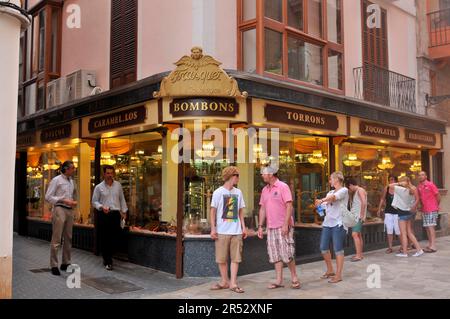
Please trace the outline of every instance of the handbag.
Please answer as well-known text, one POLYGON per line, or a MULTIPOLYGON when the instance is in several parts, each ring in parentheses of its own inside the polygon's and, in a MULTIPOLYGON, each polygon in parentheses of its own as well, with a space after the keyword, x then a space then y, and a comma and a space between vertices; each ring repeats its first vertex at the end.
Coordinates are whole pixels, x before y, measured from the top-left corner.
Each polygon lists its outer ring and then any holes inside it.
POLYGON ((349 228, 353 227, 357 224, 359 217, 359 216, 358 212, 352 210, 348 210, 348 209, 345 204, 341 205, 341 209, 343 212, 343 221, 344 227, 349 228))

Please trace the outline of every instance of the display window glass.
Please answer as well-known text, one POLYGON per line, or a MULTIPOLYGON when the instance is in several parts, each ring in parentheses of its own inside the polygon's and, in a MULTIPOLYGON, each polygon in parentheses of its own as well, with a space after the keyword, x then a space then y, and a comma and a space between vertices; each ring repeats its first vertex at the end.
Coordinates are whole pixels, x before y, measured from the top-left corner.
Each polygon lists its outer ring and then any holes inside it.
POLYGON ((404 176, 408 176, 411 180, 413 184, 417 185, 418 181, 417 177, 422 168, 421 165, 421 154, 419 150, 400 148, 388 146, 383 146, 348 143, 343 143, 339 148, 338 156, 341 169, 346 177, 353 177, 362 187, 366 189, 368 196, 368 221, 380 221, 376 216, 382 193, 388 182, 389 176, 393 176, 397 177, 404 176))

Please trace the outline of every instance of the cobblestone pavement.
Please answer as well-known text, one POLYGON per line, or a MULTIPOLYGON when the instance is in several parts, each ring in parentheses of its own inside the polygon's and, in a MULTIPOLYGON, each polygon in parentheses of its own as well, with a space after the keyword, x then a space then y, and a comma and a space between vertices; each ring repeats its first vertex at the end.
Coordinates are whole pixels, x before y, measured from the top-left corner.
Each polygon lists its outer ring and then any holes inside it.
POLYGON ((110 298, 193 299, 202 298, 206 299, 279 298, 286 299, 309 298, 317 299, 356 298, 406 298, 410 299, 423 298, 450 298, 450 237, 438 238, 438 253, 426 254, 420 257, 399 258, 392 254, 388 255, 382 250, 366 253, 363 261, 355 263, 350 262, 350 257, 346 257, 344 269, 344 281, 338 284, 330 284, 318 278, 325 271, 323 262, 305 264, 297 267, 303 287, 299 290, 290 289, 289 273, 286 268, 284 272, 286 288, 269 290, 266 287, 269 282, 274 280, 274 271, 265 272, 239 277, 239 285, 247 291, 243 294, 237 294, 227 290, 210 292, 209 287, 216 283, 218 278, 185 278, 178 280, 172 275, 125 262, 115 261, 115 271, 109 272, 102 267, 101 257, 96 256, 91 253, 73 249, 73 261, 81 266, 82 285, 80 289, 69 289, 66 284, 66 280, 70 274, 65 273, 60 277, 54 277, 48 272, 34 273, 30 270, 48 268, 49 250, 49 243, 38 240, 15 236, 14 243, 13 298, 76 298, 97 299, 110 298), (122 280, 124 285, 136 285, 140 290, 121 293, 107 293, 87 284, 89 278, 104 278, 108 280, 122 280), (370 283, 375 284, 373 269, 379 268, 381 288, 368 288, 368 277, 370 283))

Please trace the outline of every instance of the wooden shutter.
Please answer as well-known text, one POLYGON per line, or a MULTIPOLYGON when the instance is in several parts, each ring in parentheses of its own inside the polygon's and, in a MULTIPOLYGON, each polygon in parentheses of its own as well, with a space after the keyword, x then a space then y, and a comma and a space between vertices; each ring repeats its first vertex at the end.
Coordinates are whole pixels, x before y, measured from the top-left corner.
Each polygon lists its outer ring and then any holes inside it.
POLYGON ((381 9, 381 21, 380 28, 368 28, 367 24, 367 20, 369 16, 367 12, 367 7, 373 3, 367 0, 362 0, 362 28, 363 32, 362 36, 363 56, 363 74, 364 98, 369 101, 385 105, 389 105, 389 63, 388 50, 387 27, 387 13, 385 9, 381 9))
POLYGON ((136 81, 137 65, 137 0, 112 0, 111 17, 111 46, 110 79, 110 85, 112 89, 132 82, 136 81))

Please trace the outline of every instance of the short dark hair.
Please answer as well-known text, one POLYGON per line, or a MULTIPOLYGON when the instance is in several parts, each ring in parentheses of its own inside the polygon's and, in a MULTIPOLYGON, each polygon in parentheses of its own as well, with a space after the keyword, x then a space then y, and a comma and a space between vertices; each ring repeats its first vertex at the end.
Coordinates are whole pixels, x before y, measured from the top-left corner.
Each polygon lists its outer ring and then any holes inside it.
POLYGON ((344 182, 346 187, 348 188, 351 185, 358 186, 358 183, 355 178, 351 177, 346 177, 344 182))
POLYGON ((103 173, 106 173, 107 170, 111 170, 115 171, 115 168, 111 165, 104 165, 103 168, 103 173))
POLYGON ((394 175, 389 175, 388 180, 392 178, 393 178, 395 182, 398 182, 398 177, 394 175))
POLYGON ((74 162, 69 160, 62 163, 62 164, 60 168, 62 173, 64 174, 67 170, 68 168, 69 170, 70 166, 74 166, 74 162))

